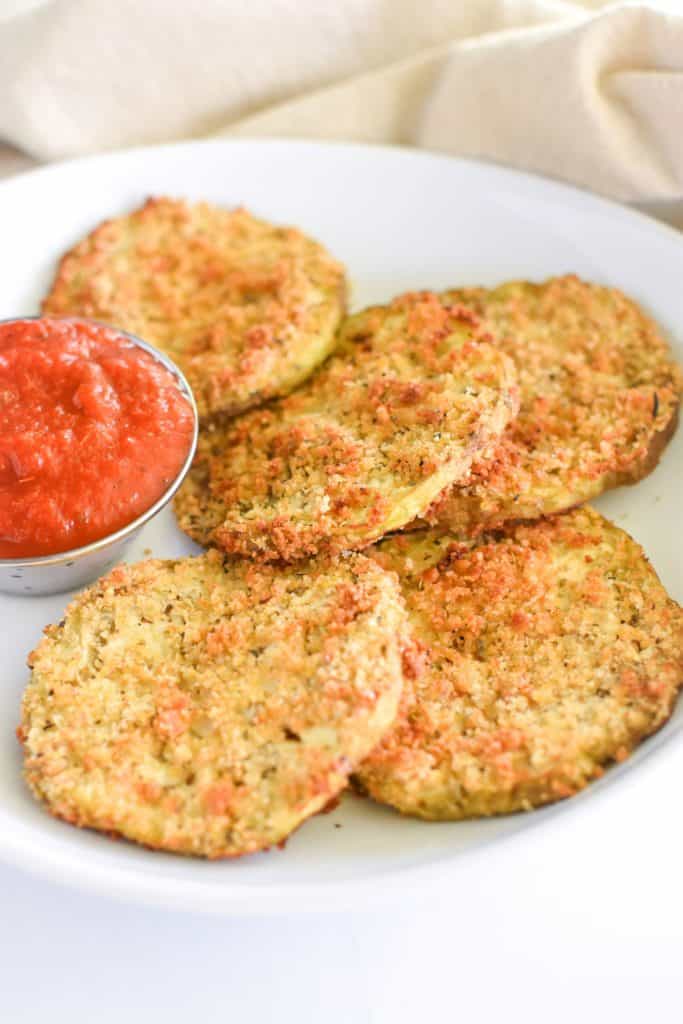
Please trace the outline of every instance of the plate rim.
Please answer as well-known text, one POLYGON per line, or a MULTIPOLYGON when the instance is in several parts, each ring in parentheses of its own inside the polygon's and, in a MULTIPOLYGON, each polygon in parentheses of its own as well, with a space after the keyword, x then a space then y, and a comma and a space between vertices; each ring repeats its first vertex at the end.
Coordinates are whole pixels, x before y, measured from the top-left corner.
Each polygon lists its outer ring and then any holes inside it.
POLYGON ((559 195, 572 195, 576 201, 586 202, 590 206, 600 205, 629 220, 639 220, 678 245, 683 245, 683 232, 647 213, 628 204, 563 180, 490 160, 395 144, 361 142, 353 140, 318 140, 295 137, 290 138, 274 136, 240 137, 211 137, 129 146, 51 162, 20 172, 0 181, 0 193, 29 180, 51 175, 97 163, 144 156, 148 154, 205 148, 268 148, 326 150, 333 149, 390 154, 407 161, 428 161, 483 169, 501 174, 511 181, 517 180, 557 190, 559 195))

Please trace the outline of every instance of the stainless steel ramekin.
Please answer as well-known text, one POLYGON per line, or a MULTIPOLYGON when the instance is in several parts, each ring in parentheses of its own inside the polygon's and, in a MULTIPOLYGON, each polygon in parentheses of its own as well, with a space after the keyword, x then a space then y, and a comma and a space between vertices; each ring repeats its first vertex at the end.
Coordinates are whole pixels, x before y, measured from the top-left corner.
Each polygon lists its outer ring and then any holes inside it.
POLYGON ((87 545, 64 552, 32 558, 0 559, 0 591, 14 595, 29 596, 54 594, 81 587, 95 579, 121 559, 124 550, 137 533, 172 499, 189 470, 196 449, 198 434, 198 416, 195 401, 189 385, 183 374, 170 359, 151 345, 123 330, 85 317, 29 316, 1 320, 0 323, 46 320, 68 320, 93 323, 110 329, 130 340, 133 344, 147 352, 159 363, 172 373, 189 403, 193 414, 193 433, 187 456, 178 474, 170 486, 150 508, 123 528, 87 545))

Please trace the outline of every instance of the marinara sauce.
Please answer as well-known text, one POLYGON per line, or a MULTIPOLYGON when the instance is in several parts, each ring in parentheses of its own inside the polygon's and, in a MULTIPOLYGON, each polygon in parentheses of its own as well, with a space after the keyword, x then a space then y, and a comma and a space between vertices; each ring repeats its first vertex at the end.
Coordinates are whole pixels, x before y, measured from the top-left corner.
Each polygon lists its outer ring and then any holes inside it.
POLYGON ((84 321, 46 318, 0 323, 0 558, 29 557, 67 551, 95 541, 127 525, 149 508, 169 487, 184 463, 192 442, 195 415, 172 373, 150 355, 114 329, 84 321))

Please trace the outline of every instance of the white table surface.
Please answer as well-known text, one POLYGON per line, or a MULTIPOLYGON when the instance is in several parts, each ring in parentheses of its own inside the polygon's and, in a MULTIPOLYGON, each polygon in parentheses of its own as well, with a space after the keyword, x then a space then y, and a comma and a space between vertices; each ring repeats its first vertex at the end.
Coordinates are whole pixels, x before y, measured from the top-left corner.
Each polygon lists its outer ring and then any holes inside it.
MULTIPOLYGON (((476 864, 455 865, 450 890, 430 906, 409 901, 392 909, 348 915, 239 919, 166 912, 126 905, 45 882, 0 864, 0 1020, 13 1024, 81 1024, 213 1022, 301 1024, 389 1024, 498 1021, 558 1024, 599 1021, 680 1021, 683 941, 682 822, 683 742, 672 742, 627 776, 623 783, 587 801, 580 811, 557 815, 537 829, 488 848, 476 864)), ((31 163, 0 148, 0 178, 31 163)), ((683 229, 682 203, 648 210, 683 229)))

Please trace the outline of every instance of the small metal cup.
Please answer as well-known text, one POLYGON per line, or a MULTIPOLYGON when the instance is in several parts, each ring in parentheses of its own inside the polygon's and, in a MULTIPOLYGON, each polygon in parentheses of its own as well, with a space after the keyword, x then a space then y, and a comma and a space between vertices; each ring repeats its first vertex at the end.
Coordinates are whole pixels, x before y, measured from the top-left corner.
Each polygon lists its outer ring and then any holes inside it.
POLYGON ((107 324, 81 317, 33 317, 11 318, 0 323, 19 322, 43 319, 85 321, 106 327, 127 338, 137 347, 145 351, 172 373, 189 403, 193 414, 193 433, 187 456, 174 481, 149 509, 123 528, 87 545, 64 552, 30 558, 0 559, 0 592, 24 596, 53 594, 78 588, 92 581, 121 559, 124 550, 137 533, 163 508, 168 504, 182 483, 191 465, 196 449, 198 434, 198 413, 191 389, 183 374, 169 358, 149 344, 129 333, 107 324))

